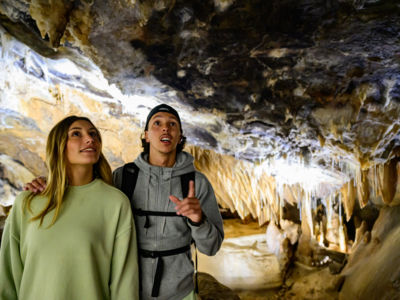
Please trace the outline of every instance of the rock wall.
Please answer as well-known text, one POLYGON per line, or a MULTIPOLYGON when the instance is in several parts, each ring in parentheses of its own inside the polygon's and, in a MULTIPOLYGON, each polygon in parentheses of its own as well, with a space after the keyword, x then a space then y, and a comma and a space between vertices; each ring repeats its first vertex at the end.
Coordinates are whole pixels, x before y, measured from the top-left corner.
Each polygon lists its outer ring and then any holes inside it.
POLYGON ((344 283, 341 289, 339 299, 397 299, 400 294, 400 217, 400 206, 394 207, 386 206, 381 209, 378 217, 372 230, 364 230, 360 232, 360 241, 352 248, 347 265, 341 274, 345 277, 344 283))
POLYGON ((44 147, 47 132, 59 119, 69 114, 87 114, 103 133, 105 153, 113 168, 133 159, 140 151, 139 138, 145 117, 150 108, 162 102, 172 104, 180 111, 190 146, 188 150, 196 157, 197 167, 209 177, 215 189, 220 206, 238 214, 241 218, 254 217, 261 224, 267 223, 276 240, 270 240, 271 250, 285 249, 288 220, 301 227, 301 236, 289 244, 298 244, 296 258, 309 265, 318 262, 320 247, 351 254, 341 297, 379 296, 378 278, 358 275, 377 266, 384 266, 382 277, 388 286, 385 297, 397 297, 397 271, 387 264, 386 256, 396 257, 396 250, 387 242, 389 237, 395 241, 397 233, 384 224, 390 224, 400 202, 399 171, 400 122, 399 31, 399 3, 394 0, 353 1, 349 0, 315 1, 302 0, 160 1, 80 1, 2 0, 0 4, 1 66, 0 82, 0 227, 15 196, 24 182, 35 176, 45 174, 44 147), (375 261, 365 269, 361 264, 367 252, 375 261), (351 292, 352 281, 357 288, 351 292))

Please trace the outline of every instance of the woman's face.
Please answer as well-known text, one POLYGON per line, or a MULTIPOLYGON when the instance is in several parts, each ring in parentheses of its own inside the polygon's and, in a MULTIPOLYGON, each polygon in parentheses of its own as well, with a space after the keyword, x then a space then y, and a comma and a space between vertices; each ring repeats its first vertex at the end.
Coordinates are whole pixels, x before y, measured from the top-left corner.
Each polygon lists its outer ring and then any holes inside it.
POLYGON ((78 120, 71 124, 68 131, 68 137, 65 154, 68 166, 73 167, 75 166, 94 165, 99 159, 101 151, 101 144, 99 134, 96 128, 89 122, 85 120, 78 120))

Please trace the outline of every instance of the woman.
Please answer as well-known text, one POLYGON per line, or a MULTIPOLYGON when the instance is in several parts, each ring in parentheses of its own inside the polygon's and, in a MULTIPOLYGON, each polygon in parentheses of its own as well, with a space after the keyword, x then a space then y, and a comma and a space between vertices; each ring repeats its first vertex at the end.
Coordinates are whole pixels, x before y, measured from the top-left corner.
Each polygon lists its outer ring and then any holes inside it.
POLYGON ((46 188, 39 194, 35 195, 29 192, 22 192, 16 199, 4 230, 0 252, 0 300, 23 299, 59 300, 138 299, 138 274, 136 240, 136 234, 129 201, 123 193, 111 186, 112 178, 110 166, 101 151, 101 138, 99 132, 89 119, 84 117, 70 116, 59 122, 51 131, 48 137, 46 148, 46 162, 49 171, 46 188))

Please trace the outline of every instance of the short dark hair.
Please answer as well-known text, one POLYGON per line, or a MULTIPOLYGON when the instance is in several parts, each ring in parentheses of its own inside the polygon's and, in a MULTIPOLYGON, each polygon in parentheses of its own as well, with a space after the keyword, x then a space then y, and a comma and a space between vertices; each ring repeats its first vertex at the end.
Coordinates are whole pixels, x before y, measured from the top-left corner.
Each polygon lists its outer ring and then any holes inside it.
POLYGON ((165 112, 171 114, 175 116, 179 124, 181 131, 182 132, 183 132, 180 117, 177 111, 172 107, 166 104, 161 104, 156 106, 149 112, 149 113, 146 120, 145 129, 143 130, 147 131, 150 120, 156 113, 161 112, 165 112))

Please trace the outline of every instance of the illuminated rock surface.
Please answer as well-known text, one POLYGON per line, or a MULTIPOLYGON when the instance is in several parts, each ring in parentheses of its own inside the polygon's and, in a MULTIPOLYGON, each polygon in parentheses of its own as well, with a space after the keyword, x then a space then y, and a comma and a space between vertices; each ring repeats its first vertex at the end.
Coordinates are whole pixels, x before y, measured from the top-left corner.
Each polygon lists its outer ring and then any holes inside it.
MULTIPOLYGON (((2 0, 0 7, 0 229, 15 195, 31 177, 45 174, 44 148, 47 131, 66 114, 88 115, 102 131, 106 156, 114 168, 135 158, 141 150, 139 139, 146 115, 151 107, 164 102, 171 104, 180 112, 190 151, 196 158, 196 165, 212 182, 220 206, 243 219, 255 218, 259 225, 270 224, 266 243, 256 239, 254 245, 238 234, 227 241, 225 260, 243 257, 261 286, 276 286, 282 282, 292 258, 308 266, 324 263, 320 248, 350 254, 342 294, 351 295, 350 288, 355 281, 357 295, 367 295, 372 287, 379 288, 373 277, 368 277, 356 258, 370 253, 376 259, 368 268, 383 266, 399 252, 379 236, 380 247, 372 247, 370 240, 379 227, 389 232, 391 221, 381 218, 400 204, 400 72, 400 5, 396 0, 271 1, 257 0, 172 1, 168 0, 122 1, 82 1, 2 0), (263 257, 264 267, 279 271, 279 276, 266 280, 263 268, 252 267, 254 257, 263 257), (237 251, 248 248, 258 255, 237 251)), ((389 285, 386 296, 398 295, 396 271, 387 267, 381 275, 389 285)), ((298 282, 290 286, 296 296, 301 288, 298 282)), ((303 297, 311 297, 312 291, 306 288, 303 297)), ((319 290, 319 295, 330 294, 333 288, 329 291, 319 290)), ((390 233, 391 239, 397 240, 394 228, 390 233)), ((328 263, 334 266, 333 253, 328 263)))
POLYGON ((269 252, 265 242, 265 234, 253 235, 234 238, 227 238, 224 242, 219 252, 214 257, 209 257, 199 254, 199 271, 208 273, 215 277, 221 283, 235 290, 253 290, 265 288, 270 288, 281 287, 283 279, 278 259, 272 252, 269 252))
POLYGON ((358 245, 353 249, 346 266, 342 273, 346 278, 340 293, 340 299, 398 299, 400 290, 400 207, 393 208, 389 207, 382 208, 373 228, 372 232, 365 232, 362 239, 358 245))

